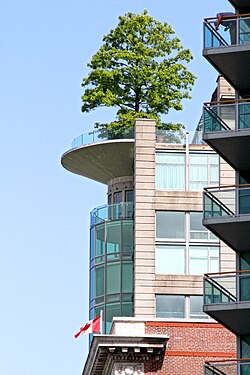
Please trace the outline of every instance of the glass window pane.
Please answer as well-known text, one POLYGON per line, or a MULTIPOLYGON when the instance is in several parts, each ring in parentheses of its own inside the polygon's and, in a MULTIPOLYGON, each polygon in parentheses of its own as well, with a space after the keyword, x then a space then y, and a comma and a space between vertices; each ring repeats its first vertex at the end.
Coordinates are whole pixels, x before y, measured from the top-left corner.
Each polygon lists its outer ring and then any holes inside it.
POLYGON ((133 202, 134 198, 134 194, 133 190, 129 191, 126 191, 126 202, 133 202))
POLYGON ((117 317, 121 316, 121 307, 120 303, 110 303, 106 305, 106 333, 108 334, 110 329, 113 317, 117 317))
POLYGON ((105 252, 105 228, 104 224, 101 224, 96 226, 95 227, 96 241, 95 252, 95 256, 103 255, 105 252))
POLYGON ((190 215, 190 239, 196 239, 203 240, 208 239, 208 231, 202 224, 203 213, 201 212, 191 212, 190 215))
POLYGON ((201 191, 204 187, 217 185, 219 182, 219 160, 218 155, 190 154, 190 190, 195 191, 201 191))
POLYGON ((156 156, 156 189, 165 190, 185 190, 185 154, 165 153, 158 153, 156 156))
POLYGON ((185 217, 185 213, 183 212, 160 211, 157 211, 156 214, 156 237, 158 238, 179 239, 183 239, 184 241, 185 235, 185 229, 184 225, 185 217))
POLYGON ((107 253, 117 253, 120 251, 121 233, 121 222, 119 221, 114 221, 116 222, 111 222, 107 223, 107 253))
POLYGON ((108 263, 106 266, 106 292, 107 294, 111 294, 120 293, 121 274, 120 269, 120 262, 115 262, 111 263, 108 263))
POLYGON ((183 246, 166 245, 162 246, 160 245, 156 247, 156 263, 155 265, 157 274, 184 274, 185 272, 185 247, 183 246))
POLYGON ((219 258, 213 259, 212 257, 210 260, 210 267, 208 271, 209 272, 219 272, 219 258))
POLYGON ((218 272, 219 270, 219 246, 207 247, 209 246, 191 246, 189 252, 190 256, 189 263, 189 270, 190 274, 201 274, 209 272, 218 272))
POLYGON ((208 272, 208 260, 206 259, 190 259, 190 274, 195 275, 201 275, 207 272, 208 272))
POLYGON ((184 313, 184 303, 185 301, 184 296, 174 295, 156 295, 156 317, 169 318, 184 318, 185 314, 184 313))
POLYGON ((104 265, 99 265, 101 266, 96 266, 94 270, 95 282, 95 297, 98 296, 103 295, 104 293, 104 265))
POLYGON ((244 335, 246 336, 241 336, 241 341, 240 339, 241 345, 241 358, 249 358, 250 356, 250 336, 244 335))
POLYGON ((129 317, 133 316, 133 306, 132 302, 122 302, 122 316, 129 317))
POLYGON ((190 296, 190 318, 208 318, 208 317, 203 311, 203 296, 190 296))
POLYGON ((133 221, 123 221, 122 224, 122 252, 124 253, 129 252, 129 253, 133 252, 134 240, 134 236, 133 221))
POLYGON ((119 203, 121 203, 123 201, 122 198, 122 192, 115 192, 114 195, 114 204, 119 203))
POLYGON ((132 262, 124 261, 123 260, 122 267, 122 292, 128 292, 126 293, 132 292, 133 286, 133 266, 132 262))

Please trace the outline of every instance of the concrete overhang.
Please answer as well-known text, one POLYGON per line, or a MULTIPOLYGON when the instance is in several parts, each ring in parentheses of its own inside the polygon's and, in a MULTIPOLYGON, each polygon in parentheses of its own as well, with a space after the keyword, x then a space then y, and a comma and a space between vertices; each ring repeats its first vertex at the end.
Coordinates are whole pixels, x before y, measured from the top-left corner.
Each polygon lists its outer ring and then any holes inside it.
POLYGON ((207 228, 218 237, 225 243, 234 250, 238 252, 246 252, 250 250, 250 239, 249 235, 250 231, 250 214, 243 214, 245 215, 231 216, 223 216, 204 218, 203 221, 203 225, 207 228))
POLYGON ((249 92, 250 82, 250 44, 244 44, 240 45, 232 45, 220 47, 208 48, 203 49, 203 55, 214 67, 235 89, 240 90, 244 95, 244 92, 249 92))
POLYGON ((125 362, 143 362, 161 355, 165 352, 167 343, 169 337, 165 336, 134 336, 130 337, 128 336, 106 335, 94 335, 82 375, 110 375, 113 367, 114 361, 125 362))
POLYGON ((241 301, 242 302, 236 302, 204 305, 203 309, 205 313, 206 313, 211 317, 220 323, 231 331, 237 335, 250 335, 250 321, 249 317, 250 313, 250 301, 245 302, 241 301))
POLYGON ((205 133, 203 135, 203 140, 211 146, 224 160, 236 170, 241 171, 250 171, 250 160, 249 156, 250 144, 250 129, 243 129, 245 130, 233 131, 220 131, 205 133))
POLYGON ((229 1, 232 5, 233 6, 238 9, 243 10, 239 13, 243 13, 244 9, 248 9, 249 11, 250 7, 249 0, 229 0, 229 1))
POLYGON ((89 144, 72 149, 63 154, 61 161, 63 167, 72 172, 99 182, 106 184, 112 179, 119 177, 133 175, 134 153, 134 140, 129 139, 112 140, 89 144))

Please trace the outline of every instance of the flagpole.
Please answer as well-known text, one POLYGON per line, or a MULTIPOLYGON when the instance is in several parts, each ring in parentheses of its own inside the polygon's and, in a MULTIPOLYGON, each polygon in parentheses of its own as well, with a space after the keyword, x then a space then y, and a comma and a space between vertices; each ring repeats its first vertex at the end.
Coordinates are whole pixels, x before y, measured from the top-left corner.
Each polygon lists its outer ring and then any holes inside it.
POLYGON ((100 334, 103 334, 103 310, 100 310, 100 321, 101 319, 100 326, 100 334))

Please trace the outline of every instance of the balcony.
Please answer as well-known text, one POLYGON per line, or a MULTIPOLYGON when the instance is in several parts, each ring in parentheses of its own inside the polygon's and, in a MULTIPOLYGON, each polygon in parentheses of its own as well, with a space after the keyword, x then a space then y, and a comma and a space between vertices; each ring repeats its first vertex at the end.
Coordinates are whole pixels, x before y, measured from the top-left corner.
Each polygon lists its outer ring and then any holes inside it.
POLYGON ((204 372, 205 375, 246 375, 250 373, 250 358, 245 358, 247 359, 241 359, 235 360, 237 359, 212 362, 206 362, 204 372))
POLYGON ((242 185, 236 185, 213 187, 205 188, 203 196, 203 207, 204 212, 203 225, 233 249, 238 252, 244 252, 249 251, 250 216, 250 184, 246 184, 242 185))
MULTIPOLYGON (((119 134, 115 134, 106 129, 97 130, 83 134, 75 138, 71 144, 71 148, 63 154, 61 161, 63 167, 72 172, 99 182, 106 184, 112 179, 119 177, 133 175, 134 155, 134 133, 133 129, 123 132, 119 134)), ((171 130, 160 130, 156 129, 155 141, 159 148, 165 148, 165 145, 175 144, 176 145, 184 145, 188 143, 193 144, 203 144, 202 135, 202 131, 197 131, 193 134, 186 133, 181 130, 177 131, 171 130)))
POLYGON ((107 221, 122 220, 127 219, 131 219, 133 218, 134 210, 134 206, 133 202, 124 202, 116 204, 100 206, 92 210, 90 216, 90 220, 91 226, 107 221))
POLYGON ((237 272, 228 272, 216 274, 204 274, 204 312, 220 323, 234 333, 238 335, 248 335, 250 332, 250 322, 249 318, 250 306, 250 271, 241 271, 237 272))
POLYGON ((215 102, 209 102, 204 104, 203 111, 203 140, 207 143, 226 161, 235 169, 239 171, 246 171, 250 170, 250 160, 249 156, 250 142, 250 97, 249 99, 235 100, 230 100, 215 102))
POLYGON ((98 130, 86 133, 79 136, 73 140, 70 150, 63 154, 61 162, 66 169, 72 172, 99 182, 106 184, 112 179, 117 177, 133 175, 134 147, 134 138, 133 129, 121 135, 114 135, 114 133, 105 129, 103 130, 98 130))
POLYGON ((235 89, 240 90, 242 94, 248 92, 250 87, 250 67, 249 63, 250 55, 250 14, 240 14, 236 15, 223 17, 223 19, 217 31, 216 28, 217 17, 204 19, 204 42, 203 55, 214 67, 219 73, 223 75, 226 79, 235 89))

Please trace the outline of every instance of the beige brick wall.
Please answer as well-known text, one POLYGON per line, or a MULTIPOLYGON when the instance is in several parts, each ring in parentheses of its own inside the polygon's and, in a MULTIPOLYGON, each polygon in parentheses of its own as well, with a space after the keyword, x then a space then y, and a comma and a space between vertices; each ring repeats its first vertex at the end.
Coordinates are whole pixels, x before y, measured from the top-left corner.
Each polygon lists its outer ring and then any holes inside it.
MULTIPOLYGON (((236 259, 236 255, 235 251, 234 251, 221 241, 220 242, 221 249, 220 256, 220 272, 225 272, 234 270, 236 267, 235 263, 236 259)), ((234 185, 235 183, 235 172, 221 157, 220 159, 220 184, 221 186, 230 185, 234 185)))
MULTIPOLYGON (((183 146, 177 145, 156 144, 155 139, 155 121, 146 119, 141 119, 136 121, 134 178, 135 208, 134 225, 135 223, 135 240, 134 277, 135 281, 134 298, 135 317, 155 317, 155 294, 202 294, 203 290, 202 281, 202 276, 182 275, 155 275, 155 210, 203 211, 203 196, 202 192, 172 191, 161 191, 155 190, 155 155, 156 149, 166 150, 175 148, 183 151, 183 146)), ((235 269, 235 253, 221 242, 220 267, 220 271, 228 271, 235 269)), ((220 184, 234 184, 234 171, 224 161, 220 159, 220 184)), ((207 145, 199 145, 197 146, 191 146, 190 149, 199 150, 211 150, 207 145)))
POLYGON ((135 280, 134 299, 134 309, 135 317, 147 316, 150 317, 155 317, 155 291, 154 287, 155 275, 155 207, 154 203, 155 189, 155 120, 142 119, 144 120, 136 120, 135 149, 134 159, 135 163, 134 179, 135 207, 134 224, 135 242, 134 275, 135 280))

